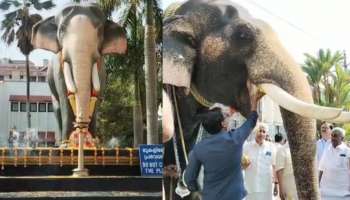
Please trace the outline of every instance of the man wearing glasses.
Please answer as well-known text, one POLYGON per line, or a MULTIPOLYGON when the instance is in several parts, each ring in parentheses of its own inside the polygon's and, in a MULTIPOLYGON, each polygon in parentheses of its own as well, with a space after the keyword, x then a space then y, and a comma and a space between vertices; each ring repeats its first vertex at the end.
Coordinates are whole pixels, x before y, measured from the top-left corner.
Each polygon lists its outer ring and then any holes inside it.
POLYGON ((321 138, 317 141, 316 145, 317 155, 317 163, 319 163, 322 157, 324 150, 328 148, 329 147, 331 143, 330 143, 332 128, 333 128, 332 124, 328 123, 324 121, 321 124, 320 130, 321 138))
POLYGON ((249 158, 250 162, 249 166, 245 170, 245 183, 248 194, 245 200, 273 200, 273 189, 276 196, 278 192, 277 189, 277 180, 274 175, 275 159, 276 154, 274 145, 270 142, 266 141, 266 138, 268 127, 266 124, 261 123, 257 125, 254 131, 255 135, 255 140, 245 144, 243 152, 249 158), (273 188, 273 183, 276 185, 273 188))

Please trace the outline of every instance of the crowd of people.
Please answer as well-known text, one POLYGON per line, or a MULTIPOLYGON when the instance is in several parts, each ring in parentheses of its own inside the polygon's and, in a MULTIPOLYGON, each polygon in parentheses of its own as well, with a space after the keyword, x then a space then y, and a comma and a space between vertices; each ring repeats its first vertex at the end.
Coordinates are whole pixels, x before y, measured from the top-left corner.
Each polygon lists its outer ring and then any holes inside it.
MULTIPOLYGON (((274 199, 289 200, 294 200, 298 199, 296 186, 293 173, 292 160, 288 140, 281 134, 275 134, 273 143, 269 138, 269 134, 268 125, 261 123, 257 123, 258 116, 256 110, 257 97, 251 101, 252 110, 245 123, 240 127, 236 129, 232 129, 227 126, 225 109, 217 107, 209 111, 206 118, 202 121, 202 125, 211 136, 204 139, 195 145, 190 154, 189 163, 183 175, 183 184, 191 191, 198 191, 198 177, 202 167, 204 166, 204 179, 202 193, 202 200, 208 200, 215 199, 219 196, 221 200, 235 199, 258 200, 270 200, 274 199), (255 137, 250 141, 246 140, 251 133, 255 137)), ((345 134, 345 130, 339 127, 333 127, 331 123, 323 122, 320 127, 320 139, 316 142, 317 151, 317 167, 319 174, 320 191, 322 200, 333 200, 350 199, 350 149, 344 142, 345 134)))

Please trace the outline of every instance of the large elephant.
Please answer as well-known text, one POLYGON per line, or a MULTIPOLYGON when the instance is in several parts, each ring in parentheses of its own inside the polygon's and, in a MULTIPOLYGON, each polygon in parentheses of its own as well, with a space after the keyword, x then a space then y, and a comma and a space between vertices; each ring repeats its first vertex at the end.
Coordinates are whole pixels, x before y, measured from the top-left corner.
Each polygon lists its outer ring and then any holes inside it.
POLYGON ((93 106, 102 93, 105 85, 106 74, 102 56, 108 54, 122 54, 126 52, 127 45, 125 32, 122 27, 112 21, 108 20, 97 4, 70 4, 63 8, 55 17, 53 16, 39 22, 33 27, 32 40, 33 47, 49 50, 57 54, 48 70, 48 80, 51 91, 53 95, 53 104, 62 138, 66 140, 75 127, 84 128, 89 127, 90 133, 95 133, 96 113, 93 106))
MULTIPOLYGON (((198 114, 215 102, 235 107, 244 117, 250 113, 250 98, 246 82, 250 81, 279 105, 290 145, 291 152, 299 199, 304 200, 319 199, 317 171, 315 166, 315 136, 316 130, 315 119, 343 122, 349 121, 349 113, 335 108, 328 108, 314 105, 311 90, 305 75, 300 68, 282 46, 273 30, 264 22, 254 18, 243 8, 227 0, 191 0, 173 8, 172 15, 166 18, 163 24, 163 84, 172 105, 178 104, 168 113, 174 113, 174 117, 165 117, 165 119, 175 119, 175 123, 173 122, 164 123, 164 130, 173 130, 175 126, 176 136, 179 136, 180 125, 176 120, 180 119, 188 153, 193 144, 199 123, 198 114)), ((165 164, 174 163, 173 152, 169 150, 165 156, 165 164)), ((180 162, 184 163, 181 145, 178 145, 180 162)), ((168 141, 165 146, 171 146, 172 142, 168 141)), ((181 137, 177 137, 177 142, 181 142, 181 137)))

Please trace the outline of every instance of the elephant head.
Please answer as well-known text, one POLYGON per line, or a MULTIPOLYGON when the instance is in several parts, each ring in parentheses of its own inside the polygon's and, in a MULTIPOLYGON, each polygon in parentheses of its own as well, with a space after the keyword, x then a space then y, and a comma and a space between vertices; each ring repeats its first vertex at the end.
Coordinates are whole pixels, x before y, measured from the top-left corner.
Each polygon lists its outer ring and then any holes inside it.
POLYGON ((125 32, 121 26, 111 21, 107 20, 103 12, 98 8, 97 4, 89 4, 81 5, 73 4, 65 7, 54 17, 50 17, 37 23, 33 28, 32 39, 32 43, 34 47, 48 50, 56 53, 60 53, 60 61, 64 77, 65 85, 67 89, 67 93, 75 96, 75 105, 72 105, 76 112, 76 123, 85 126, 90 123, 90 118, 91 110, 89 110, 91 96, 95 96, 100 92, 101 84, 99 74, 100 62, 103 55, 108 54, 122 54, 126 52, 127 45, 125 32))
MULTIPOLYGON (((235 107, 239 111, 245 116, 250 112, 250 99, 247 84, 247 80, 254 84, 280 106, 282 116, 289 140, 299 199, 319 199, 317 172, 315 165, 315 119, 343 122, 349 120, 349 114, 339 109, 323 107, 314 105, 311 90, 305 75, 301 69, 282 46, 277 37, 269 25, 257 19, 252 18, 246 10, 228 1, 222 0, 190 0, 177 7, 172 16, 165 19, 163 26, 163 84, 176 86, 180 117, 182 121, 183 131, 188 141, 192 136, 197 123, 195 117, 199 110, 204 109, 203 102, 198 103, 198 95, 207 102, 216 102, 235 107)), ((166 127, 162 129, 173 130, 166 127)))

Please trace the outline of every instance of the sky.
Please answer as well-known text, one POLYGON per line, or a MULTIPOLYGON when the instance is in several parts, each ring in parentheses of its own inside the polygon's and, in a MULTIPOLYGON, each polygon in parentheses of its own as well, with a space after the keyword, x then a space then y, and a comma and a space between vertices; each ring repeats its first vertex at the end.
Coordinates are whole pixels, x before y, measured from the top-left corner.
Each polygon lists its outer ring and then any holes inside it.
MULTIPOLYGON (((339 50, 341 51, 346 50, 348 57, 350 63, 350 12, 347 11, 350 7, 350 1, 346 0, 265 0, 232 0, 248 10, 254 17, 265 21, 270 24, 277 33, 281 42, 291 54, 298 63, 303 63, 304 59, 304 53, 315 55, 320 48, 328 48, 334 51, 339 50)), ((1 41, 0 44, 0 58, 6 57, 13 59, 24 59, 24 57, 19 51, 15 43, 9 47, 1 41)), ((42 59, 51 59, 53 54, 43 50, 34 50, 30 56, 30 58, 36 65, 42 65, 42 59)), ((48 17, 56 13, 66 3, 70 0, 55 0, 56 7, 50 11, 40 12, 41 16, 48 17)), ((162 8, 164 9, 175 0, 162 0, 162 8)), ((0 10, 0 20, 3 19, 4 13, 0 10)))
MULTIPOLYGON (((17 42, 15 41, 9 46, 6 44, 1 40, 0 43, 0 58, 7 58, 19 60, 25 60, 25 56, 21 54, 17 46, 17 42)), ((54 54, 48 51, 39 49, 35 49, 30 55, 30 60, 32 61, 37 65, 42 66, 43 64, 43 59, 47 59, 51 60, 51 59, 54 54)), ((54 15, 68 2, 70 2, 70 0, 53 0, 53 1, 56 5, 55 7, 47 11, 42 11, 38 12, 43 18, 43 19, 54 15)), ((5 12, 0 10, 0 20, 2 21, 4 18, 4 14, 8 13, 5 10, 5 12)), ((0 30, 0 34, 2 35, 3 31, 0 30)), ((34 13, 33 9, 31 12, 34 13)))

